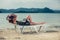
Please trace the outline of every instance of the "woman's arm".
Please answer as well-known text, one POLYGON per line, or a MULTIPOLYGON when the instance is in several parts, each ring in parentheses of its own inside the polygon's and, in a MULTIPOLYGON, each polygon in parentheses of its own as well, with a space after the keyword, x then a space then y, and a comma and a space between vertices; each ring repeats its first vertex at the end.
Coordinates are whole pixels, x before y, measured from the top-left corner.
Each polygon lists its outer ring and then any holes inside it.
POLYGON ((9 18, 9 14, 6 18, 6 20, 12 20, 9 18))

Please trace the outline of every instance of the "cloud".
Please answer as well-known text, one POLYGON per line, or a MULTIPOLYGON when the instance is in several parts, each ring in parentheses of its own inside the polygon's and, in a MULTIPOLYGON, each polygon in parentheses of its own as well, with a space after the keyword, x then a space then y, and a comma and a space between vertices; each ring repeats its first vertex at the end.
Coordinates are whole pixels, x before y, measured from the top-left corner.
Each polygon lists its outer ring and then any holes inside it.
POLYGON ((60 7, 60 1, 59 3, 60 0, 0 0, 0 8, 14 8, 25 7, 29 7, 27 8, 31 7, 40 8, 44 7, 48 7, 54 9, 59 9, 60 7))

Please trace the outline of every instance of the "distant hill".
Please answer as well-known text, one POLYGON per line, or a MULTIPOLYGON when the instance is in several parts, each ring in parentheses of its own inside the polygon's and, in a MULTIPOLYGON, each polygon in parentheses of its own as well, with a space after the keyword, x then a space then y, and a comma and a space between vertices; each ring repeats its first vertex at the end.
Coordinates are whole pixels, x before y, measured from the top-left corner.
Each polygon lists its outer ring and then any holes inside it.
POLYGON ((48 8, 42 8, 44 9, 38 8, 20 8, 16 9, 15 13, 21 13, 19 12, 24 13, 54 13, 54 11, 48 8))
POLYGON ((44 8, 23 8, 11 9, 0 9, 0 13, 56 13, 57 12, 58 14, 58 11, 55 11, 46 7, 44 8))
POLYGON ((2 13, 1 10, 0 13, 2 13))
POLYGON ((54 9, 55 13, 60 13, 60 10, 55 10, 54 9))

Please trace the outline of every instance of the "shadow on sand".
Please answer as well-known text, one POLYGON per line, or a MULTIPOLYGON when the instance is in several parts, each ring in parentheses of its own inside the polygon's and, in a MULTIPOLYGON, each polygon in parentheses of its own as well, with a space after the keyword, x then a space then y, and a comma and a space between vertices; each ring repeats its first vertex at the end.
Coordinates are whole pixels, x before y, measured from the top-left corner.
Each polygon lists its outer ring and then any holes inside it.
POLYGON ((0 40, 6 40, 6 38, 2 37, 0 37, 0 40))
POLYGON ((46 31, 47 33, 58 32, 60 31, 46 31))
MULTIPOLYGON (((60 32, 58 31, 47 31, 45 32, 39 32, 39 34, 42 33, 51 33, 60 32)), ((23 32, 23 34, 38 34, 34 31, 32 32, 23 32)))
POLYGON ((34 31, 32 32, 23 32, 23 34, 38 34, 34 31))

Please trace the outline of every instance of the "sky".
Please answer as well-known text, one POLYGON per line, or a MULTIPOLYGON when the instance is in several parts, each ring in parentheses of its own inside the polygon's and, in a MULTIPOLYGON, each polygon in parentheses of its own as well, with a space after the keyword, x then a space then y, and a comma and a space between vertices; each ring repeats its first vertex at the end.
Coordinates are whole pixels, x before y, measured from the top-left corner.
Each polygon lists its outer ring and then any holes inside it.
POLYGON ((1 8, 6 9, 10 9, 23 8, 41 8, 48 7, 48 8, 56 10, 56 9, 59 10, 60 10, 60 0, 0 0, 0 9, 3 9, 1 8))

